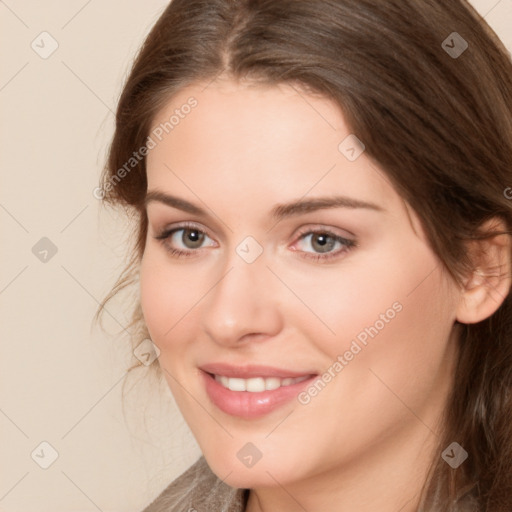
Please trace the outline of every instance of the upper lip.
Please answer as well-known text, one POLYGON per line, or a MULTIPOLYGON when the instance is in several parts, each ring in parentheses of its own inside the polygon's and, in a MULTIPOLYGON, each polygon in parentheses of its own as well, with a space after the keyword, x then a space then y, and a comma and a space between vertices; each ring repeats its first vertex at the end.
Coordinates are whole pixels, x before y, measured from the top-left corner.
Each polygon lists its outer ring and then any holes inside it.
POLYGON ((284 378, 295 378, 307 375, 316 375, 316 372, 305 371, 301 372, 263 365, 245 365, 235 366, 230 364, 218 362, 220 363, 211 363, 200 366, 200 369, 208 373, 233 378, 246 378, 261 377, 265 378, 269 377, 284 378))

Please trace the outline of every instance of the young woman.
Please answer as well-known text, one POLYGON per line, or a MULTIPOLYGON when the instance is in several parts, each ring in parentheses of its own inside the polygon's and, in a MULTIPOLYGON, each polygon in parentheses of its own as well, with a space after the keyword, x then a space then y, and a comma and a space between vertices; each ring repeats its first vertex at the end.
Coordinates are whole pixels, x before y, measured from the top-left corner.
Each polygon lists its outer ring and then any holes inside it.
POLYGON ((499 512, 512 510, 512 312, 511 308, 512 144, 512 65, 508 53, 487 24, 465 0, 173 0, 150 32, 134 64, 119 101, 115 131, 99 194, 109 204, 126 206, 138 223, 133 259, 112 293, 134 281, 140 283, 140 300, 132 321, 139 327, 133 348, 149 337, 158 356, 150 366, 165 378, 204 455, 147 507, 144 511, 262 511, 499 512))

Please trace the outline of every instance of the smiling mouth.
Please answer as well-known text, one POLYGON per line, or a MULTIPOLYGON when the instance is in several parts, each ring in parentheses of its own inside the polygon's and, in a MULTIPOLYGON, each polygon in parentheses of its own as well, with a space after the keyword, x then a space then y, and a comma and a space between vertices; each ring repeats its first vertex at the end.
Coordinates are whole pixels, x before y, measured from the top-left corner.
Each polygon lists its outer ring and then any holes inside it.
POLYGON ((293 372, 271 369, 262 370, 233 368, 224 370, 219 367, 214 374, 212 368, 202 369, 201 374, 206 393, 213 404, 224 413, 250 420, 259 418, 293 401, 304 388, 312 383, 319 375, 310 373, 301 375, 297 372, 293 372), (222 372, 230 373, 230 376, 222 375, 222 372), (279 372, 281 376, 275 375, 279 372), (246 378, 239 376, 243 374, 246 378))
POLYGON ((311 375, 305 375, 297 378, 259 377, 255 377, 246 379, 213 374, 208 374, 213 377, 215 381, 222 385, 223 387, 232 391, 245 391, 254 393, 275 390, 279 388, 293 385, 303 381, 311 377, 311 375))

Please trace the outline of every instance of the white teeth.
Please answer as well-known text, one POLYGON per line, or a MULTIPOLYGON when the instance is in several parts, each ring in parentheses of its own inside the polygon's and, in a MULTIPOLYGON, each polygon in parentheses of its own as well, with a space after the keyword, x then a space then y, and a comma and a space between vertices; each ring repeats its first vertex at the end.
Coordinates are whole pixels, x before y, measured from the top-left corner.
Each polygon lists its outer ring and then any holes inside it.
POLYGON ((266 378, 265 381, 265 390, 273 390, 279 388, 281 385, 281 380, 278 378, 266 378))
POLYGON ((215 375, 215 380, 220 383, 224 387, 234 391, 262 392, 270 390, 274 390, 282 386, 288 386, 302 381, 308 378, 308 375, 296 378, 286 378, 282 379, 274 377, 267 378, 259 377, 246 379, 238 378, 230 378, 223 376, 215 375))
POLYGON ((251 378, 246 380, 245 384, 245 388, 244 390, 252 392, 260 392, 265 390, 265 379, 261 378, 251 378))
POLYGON ((235 391, 245 391, 246 389, 246 384, 244 380, 245 379, 237 378, 229 378, 228 381, 228 386, 230 390, 235 391))

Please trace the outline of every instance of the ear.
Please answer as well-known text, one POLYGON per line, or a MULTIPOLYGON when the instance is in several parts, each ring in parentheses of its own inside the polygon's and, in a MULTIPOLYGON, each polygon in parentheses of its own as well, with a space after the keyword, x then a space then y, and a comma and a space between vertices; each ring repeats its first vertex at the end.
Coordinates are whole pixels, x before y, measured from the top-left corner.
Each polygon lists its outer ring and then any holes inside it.
MULTIPOLYGON (((492 236, 484 240, 472 240, 470 249, 472 256, 474 270, 470 276, 466 278, 458 306, 456 318, 458 322, 466 324, 477 323, 491 316, 501 305, 509 293, 511 285, 512 249, 510 234, 501 234, 492 236)), ((485 232, 497 231, 509 233, 506 223, 501 219, 496 217, 487 221, 481 226, 481 230, 485 232)))

